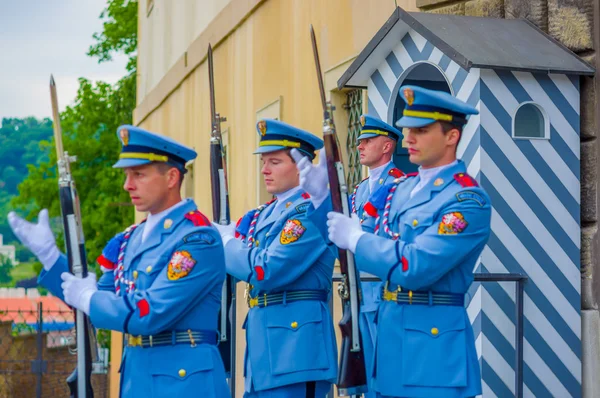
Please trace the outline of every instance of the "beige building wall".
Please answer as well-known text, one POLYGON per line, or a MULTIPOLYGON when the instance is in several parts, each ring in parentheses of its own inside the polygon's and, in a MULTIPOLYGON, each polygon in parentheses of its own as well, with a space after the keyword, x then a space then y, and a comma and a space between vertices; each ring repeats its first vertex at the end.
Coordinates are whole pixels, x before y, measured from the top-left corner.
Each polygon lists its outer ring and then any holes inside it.
MULTIPOLYGON (((263 188, 257 156, 252 155, 258 141, 255 125, 259 117, 275 117, 316 134, 321 135, 322 114, 309 31, 310 23, 315 27, 327 94, 337 109, 334 113, 341 150, 345 148, 348 118, 344 108, 345 94, 336 90, 336 81, 393 12, 396 3, 391 0, 204 0, 155 1, 151 11, 147 12, 148 1, 140 1, 139 24, 138 105, 134 113, 134 123, 146 129, 167 135, 196 149, 198 156, 182 191, 195 199, 201 211, 211 216, 211 204, 209 170, 209 150, 210 120, 208 74, 206 53, 209 42, 213 46, 215 71, 216 109, 228 119, 223 125, 228 164, 228 178, 231 202, 231 216, 233 221, 270 198, 263 188)), ((237 326, 237 367, 236 396, 241 397, 243 393, 243 356, 246 336, 241 328, 247 309, 243 296, 245 287, 240 283, 238 287, 237 326)), ((118 370, 120 358, 120 334, 113 333, 111 397, 118 397, 118 370)), ((397 0, 398 5, 409 11, 416 10, 415 0, 397 0)), ((336 324, 340 318, 339 299, 336 292, 334 296, 336 324)))
POLYGON ((190 45, 206 28, 215 17, 231 0, 139 0, 138 39, 138 74, 137 97, 144 98, 158 83, 190 45))

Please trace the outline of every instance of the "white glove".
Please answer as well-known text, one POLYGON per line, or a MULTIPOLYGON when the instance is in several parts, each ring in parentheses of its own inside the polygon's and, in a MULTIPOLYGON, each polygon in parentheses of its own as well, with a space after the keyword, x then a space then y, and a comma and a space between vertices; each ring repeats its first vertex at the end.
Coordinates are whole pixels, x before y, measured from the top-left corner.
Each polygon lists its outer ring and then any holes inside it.
POLYGON ((328 219, 327 223, 328 229, 328 239, 341 249, 347 249, 354 253, 358 242, 361 236, 366 233, 362 230, 358 216, 354 213, 350 218, 338 212, 329 212, 327 215, 328 219))
POLYGON ((328 185, 328 175, 325 150, 321 149, 319 153, 319 161, 317 165, 313 165, 309 158, 296 149, 291 149, 291 155, 296 163, 297 168, 300 174, 300 185, 303 190, 310 194, 313 205, 316 210, 319 207, 327 197, 329 192, 328 185))
POLYGON ((61 274, 63 294, 66 303, 89 315, 90 311, 90 306, 92 295, 98 290, 96 280, 96 276, 94 273, 90 272, 86 278, 79 278, 69 273, 66 272, 61 274))
POLYGON ((235 234, 235 224, 231 223, 226 225, 222 225, 217 223, 213 223, 213 226, 217 229, 221 236, 222 237, 223 245, 224 246, 232 239, 234 238, 235 234))
POLYGON ((42 209, 38 216, 38 223, 36 224, 27 221, 17 215, 13 212, 9 213, 7 218, 10 226, 16 236, 39 260, 42 264, 45 270, 49 271, 60 255, 60 251, 57 248, 53 234, 50 228, 48 213, 47 209, 42 209))

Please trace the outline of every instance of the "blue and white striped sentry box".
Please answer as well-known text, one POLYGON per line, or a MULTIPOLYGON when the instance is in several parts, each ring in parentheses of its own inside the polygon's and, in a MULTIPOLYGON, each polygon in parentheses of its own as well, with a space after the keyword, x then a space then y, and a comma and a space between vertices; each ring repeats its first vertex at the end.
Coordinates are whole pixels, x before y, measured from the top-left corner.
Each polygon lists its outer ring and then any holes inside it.
MULTIPOLYGON (((407 12, 398 8, 338 81, 338 87, 360 87, 368 89, 368 113, 391 124, 397 120, 405 104, 398 92, 400 86, 409 84, 446 91, 477 108, 481 114, 471 116, 465 127, 457 155, 466 162, 470 176, 474 176, 489 194, 493 205, 491 237, 476 267, 476 272, 505 273, 524 273, 529 277, 524 293, 523 395, 541 397, 581 397, 581 341, 580 296, 581 284, 580 263, 581 233, 580 210, 580 75, 594 75, 594 69, 527 21, 457 16, 407 12)), ((515 395, 515 288, 510 282, 474 283, 469 293, 468 311, 474 330, 481 365, 484 397, 506 397, 515 395)))

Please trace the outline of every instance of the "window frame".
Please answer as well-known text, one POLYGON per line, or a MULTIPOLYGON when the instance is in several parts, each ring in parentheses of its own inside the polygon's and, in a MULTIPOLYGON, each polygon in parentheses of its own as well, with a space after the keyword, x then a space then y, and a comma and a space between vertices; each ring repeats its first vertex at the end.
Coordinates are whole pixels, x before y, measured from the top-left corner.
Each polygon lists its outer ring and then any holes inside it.
POLYGON ((511 123, 511 136, 513 140, 550 140, 550 123, 548 115, 545 109, 539 104, 533 101, 527 101, 520 103, 513 113, 511 123), (516 117, 520 109, 529 105, 533 105, 541 114, 543 118, 544 127, 544 133, 543 137, 523 136, 515 136, 516 117))

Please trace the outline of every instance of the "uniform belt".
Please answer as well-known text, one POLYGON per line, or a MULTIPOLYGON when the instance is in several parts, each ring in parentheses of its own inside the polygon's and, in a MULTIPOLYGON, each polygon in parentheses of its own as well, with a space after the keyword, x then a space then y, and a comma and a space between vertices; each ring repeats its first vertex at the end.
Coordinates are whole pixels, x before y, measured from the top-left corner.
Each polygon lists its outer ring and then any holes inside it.
POLYGON ((386 301, 394 301, 399 304, 418 305, 437 305, 460 306, 464 306, 464 294, 446 293, 423 292, 398 289, 394 291, 389 291, 386 287, 382 287, 382 298, 386 301))
POLYGON ((182 344, 189 344, 193 347, 199 344, 207 344, 216 345, 217 343, 218 332, 215 330, 188 330, 186 331, 175 331, 163 332, 155 335, 145 336, 141 336, 127 335, 127 346, 132 347, 140 347, 145 348, 158 346, 182 344))
POLYGON ((323 290, 299 290, 297 291, 289 291, 278 293, 264 294, 253 297, 248 297, 247 301, 249 308, 259 307, 259 308, 291 302, 308 300, 313 301, 328 301, 328 292, 323 290))

